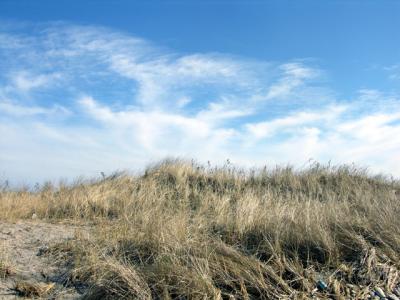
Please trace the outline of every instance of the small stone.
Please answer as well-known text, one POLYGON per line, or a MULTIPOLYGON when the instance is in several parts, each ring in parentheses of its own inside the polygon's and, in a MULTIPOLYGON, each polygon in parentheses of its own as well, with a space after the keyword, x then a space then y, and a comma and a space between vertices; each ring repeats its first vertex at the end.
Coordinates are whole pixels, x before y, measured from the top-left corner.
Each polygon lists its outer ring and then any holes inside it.
POLYGON ((375 290, 375 294, 381 298, 386 298, 386 296, 384 292, 380 287, 376 287, 375 290))
POLYGON ((399 297, 398 297, 394 294, 388 294, 387 299, 392 300, 400 300, 399 297))

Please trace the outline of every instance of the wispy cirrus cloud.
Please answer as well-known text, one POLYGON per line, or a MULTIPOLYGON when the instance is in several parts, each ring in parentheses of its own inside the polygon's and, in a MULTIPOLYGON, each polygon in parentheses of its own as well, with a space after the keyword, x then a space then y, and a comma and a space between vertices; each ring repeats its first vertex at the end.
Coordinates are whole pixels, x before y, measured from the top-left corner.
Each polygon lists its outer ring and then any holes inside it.
POLYGON ((255 123, 250 123, 245 125, 250 134, 252 134, 255 138, 260 139, 272 136, 283 132, 289 130, 297 129, 308 125, 319 124, 319 126, 329 126, 329 122, 337 120, 340 116, 346 109, 345 105, 339 106, 337 105, 335 106, 328 107, 321 111, 315 110, 309 112, 305 111, 295 112, 286 116, 281 118, 277 118, 270 121, 266 121, 255 123))
POLYGON ((20 71, 11 75, 10 79, 12 85, 15 90, 23 92, 27 92, 33 89, 38 88, 45 87, 49 85, 62 78, 61 74, 57 73, 45 74, 30 74, 25 71, 20 71))
POLYGON ((318 76, 318 70, 310 68, 300 63, 286 63, 279 67, 283 72, 283 77, 279 78, 277 82, 273 84, 269 87, 266 99, 270 99, 289 96, 296 88, 304 84, 308 80, 312 79, 318 76))
POLYGON ((10 101, 0 101, 0 110, 3 115, 8 115, 20 117, 27 116, 50 115, 55 115, 68 114, 71 112, 66 108, 57 104, 51 107, 47 108, 40 106, 26 106, 18 104, 13 103, 10 101))
POLYGON ((152 161, 169 156, 180 156, 218 163, 228 158, 239 164, 291 163, 301 165, 309 159, 342 163, 355 162, 370 166, 377 171, 391 172, 399 176, 400 164, 396 153, 400 153, 400 141, 399 96, 372 89, 360 90, 357 97, 345 100, 332 96, 336 93, 320 82, 324 71, 306 61, 297 60, 279 63, 260 61, 218 53, 197 53, 181 54, 155 45, 148 41, 106 28, 58 23, 37 26, 34 30, 22 29, 0 32, 0 68, 5 71, 0 75, 0 148, 1 172, 7 177, 32 181, 64 176, 71 177, 81 174, 92 175, 117 169, 138 168, 152 161))

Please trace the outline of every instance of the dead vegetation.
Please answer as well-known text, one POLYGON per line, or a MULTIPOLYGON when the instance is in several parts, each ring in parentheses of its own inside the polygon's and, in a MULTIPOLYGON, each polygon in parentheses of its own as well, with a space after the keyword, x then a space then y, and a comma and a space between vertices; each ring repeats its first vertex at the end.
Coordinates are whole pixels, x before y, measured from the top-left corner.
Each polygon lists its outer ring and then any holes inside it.
POLYGON ((40 283, 28 281, 17 281, 15 285, 14 289, 19 296, 32 298, 35 297, 40 297, 42 298, 48 295, 55 285, 54 283, 44 284, 46 283, 40 283))
POLYGON ((64 220, 94 222, 95 236, 90 239, 82 236, 67 244, 60 244, 50 250, 70 269, 65 284, 85 286, 83 298, 89 299, 307 299, 312 297, 338 299, 366 299, 381 292, 395 296, 400 279, 400 217, 400 183, 389 178, 369 176, 365 171, 351 166, 332 167, 315 164, 306 170, 296 171, 289 167, 285 168, 249 170, 235 169, 228 164, 221 168, 213 168, 182 161, 165 161, 146 170, 145 174, 136 177, 125 174, 119 174, 92 181, 83 181, 70 185, 54 186, 47 184, 35 191, 4 188, 0 195, 0 217, 5 220, 36 217, 48 221, 64 220))

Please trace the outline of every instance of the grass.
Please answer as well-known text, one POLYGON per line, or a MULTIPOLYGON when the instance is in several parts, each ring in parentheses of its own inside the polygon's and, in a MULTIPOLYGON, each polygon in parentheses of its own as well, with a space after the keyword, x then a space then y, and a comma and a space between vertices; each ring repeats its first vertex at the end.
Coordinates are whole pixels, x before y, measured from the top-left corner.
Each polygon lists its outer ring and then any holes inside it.
POLYGON ((44 298, 53 289, 54 285, 54 283, 50 284, 41 283, 41 284, 28 281, 20 280, 16 282, 14 289, 19 296, 24 297, 35 298, 39 297, 44 298))
POLYGON ((0 218, 6 220, 29 218, 34 214, 41 219, 53 221, 93 222, 94 234, 91 238, 81 236, 65 245, 59 245, 54 249, 70 266, 69 282, 87 286, 84 299, 307 299, 313 293, 320 297, 364 299, 373 287, 379 287, 390 292, 399 285, 400 227, 400 185, 398 181, 380 176, 371 176, 365 170, 350 166, 333 167, 316 164, 299 172, 290 167, 273 169, 241 170, 228 165, 220 168, 211 168, 180 160, 162 162, 149 168, 140 176, 130 176, 124 173, 89 181, 82 181, 69 185, 54 186, 47 184, 35 191, 4 188, 0 194, 0 218), (318 280, 326 281, 328 288, 322 291, 315 291, 318 280))

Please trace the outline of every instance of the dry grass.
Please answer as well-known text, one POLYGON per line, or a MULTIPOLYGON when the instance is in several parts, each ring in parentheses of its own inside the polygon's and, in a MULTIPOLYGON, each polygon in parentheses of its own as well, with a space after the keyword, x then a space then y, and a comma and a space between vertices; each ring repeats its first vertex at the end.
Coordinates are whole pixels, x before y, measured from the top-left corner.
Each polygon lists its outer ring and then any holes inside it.
POLYGON ((39 283, 28 281, 21 280, 16 282, 14 289, 19 296, 33 298, 40 297, 42 298, 49 294, 50 291, 54 288, 55 284, 53 283, 46 284, 44 283, 39 283))
POLYGON ((306 170, 296 171, 290 168, 240 170, 227 165, 221 168, 207 168, 191 163, 177 160, 163 162, 150 168, 141 176, 136 177, 120 174, 97 180, 55 187, 48 184, 37 191, 3 189, 0 195, 0 219, 30 218, 35 213, 40 219, 55 220, 94 221, 96 229, 94 240, 82 237, 67 246, 58 248, 67 253, 71 267, 70 281, 88 284, 86 299, 206 299, 308 299, 313 292, 321 297, 364 299, 371 288, 379 286, 390 292, 399 284, 400 256, 400 182, 381 177, 371 177, 365 171, 350 166, 328 167, 315 164, 306 170), (322 278, 329 286, 325 291, 315 291, 316 283, 322 278))

